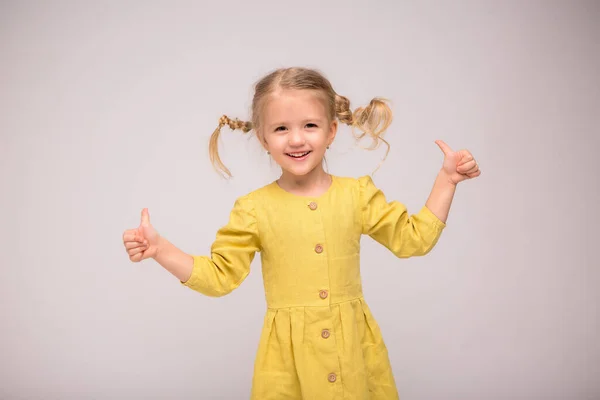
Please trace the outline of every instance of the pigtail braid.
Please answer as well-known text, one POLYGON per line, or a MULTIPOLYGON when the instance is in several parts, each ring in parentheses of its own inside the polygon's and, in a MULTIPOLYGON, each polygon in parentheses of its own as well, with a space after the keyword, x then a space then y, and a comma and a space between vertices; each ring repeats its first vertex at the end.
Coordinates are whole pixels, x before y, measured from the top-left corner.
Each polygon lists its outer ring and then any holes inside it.
POLYGON ((228 116, 224 115, 219 119, 219 124, 211 136, 209 143, 209 154, 212 165, 219 173, 228 177, 231 177, 232 175, 228 168, 223 163, 218 152, 218 141, 220 134, 222 128, 227 125, 233 130, 242 130, 243 133, 247 133, 253 129, 251 122, 246 122, 238 120, 239 119, 231 120, 228 116))
POLYGON ((382 142, 387 146, 387 150, 382 162, 386 159, 390 149, 390 144, 382 137, 392 122, 392 111, 388 104, 386 99, 380 98, 375 98, 365 107, 358 107, 352 112, 350 108, 350 101, 346 97, 335 94, 335 109, 336 115, 339 121, 359 130, 360 134, 355 134, 356 139, 360 141, 367 135, 372 139, 372 143, 368 150, 373 150, 379 147, 382 142))

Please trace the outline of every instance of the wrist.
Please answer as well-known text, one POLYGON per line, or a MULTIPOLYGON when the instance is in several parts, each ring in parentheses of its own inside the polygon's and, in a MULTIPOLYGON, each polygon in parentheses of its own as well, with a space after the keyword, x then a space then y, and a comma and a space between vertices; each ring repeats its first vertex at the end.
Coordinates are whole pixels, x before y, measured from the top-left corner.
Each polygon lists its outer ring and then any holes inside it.
POLYGON ((156 251, 153 257, 156 260, 158 260, 158 258, 162 253, 167 245, 167 243, 166 239, 161 236, 159 236, 157 245, 156 246, 156 251))
POLYGON ((441 169, 438 174, 438 181, 446 186, 453 188, 456 188, 457 184, 451 177, 444 169, 441 169))

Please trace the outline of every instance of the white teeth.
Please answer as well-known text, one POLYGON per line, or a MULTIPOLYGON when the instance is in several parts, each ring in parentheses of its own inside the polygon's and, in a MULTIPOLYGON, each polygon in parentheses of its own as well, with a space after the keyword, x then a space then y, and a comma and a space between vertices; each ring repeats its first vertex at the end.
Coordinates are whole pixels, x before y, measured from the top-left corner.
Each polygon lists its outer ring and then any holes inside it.
POLYGON ((310 151, 306 151, 308 152, 300 153, 288 153, 289 156, 290 154, 290 156, 299 158, 305 156, 303 155, 307 155, 310 151))

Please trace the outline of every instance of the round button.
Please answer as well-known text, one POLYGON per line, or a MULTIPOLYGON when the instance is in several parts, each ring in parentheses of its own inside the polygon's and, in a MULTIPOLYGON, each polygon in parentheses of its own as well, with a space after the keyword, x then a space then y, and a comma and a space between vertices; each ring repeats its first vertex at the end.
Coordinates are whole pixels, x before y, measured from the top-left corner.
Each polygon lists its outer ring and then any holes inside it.
POLYGON ((323 246, 321 244, 317 244, 315 247, 315 252, 319 254, 323 252, 323 246))
POLYGON ((316 210, 317 208, 317 203, 313 202, 310 202, 309 204, 309 208, 312 210, 316 210))
POLYGON ((328 381, 332 383, 336 381, 337 377, 335 373, 330 373, 328 376, 328 381))
POLYGON ((321 290, 319 293, 320 298, 325 299, 328 297, 328 292, 325 290, 321 290))
POLYGON ((321 334, 322 338, 326 339, 330 337, 330 331, 326 329, 323 329, 321 334))

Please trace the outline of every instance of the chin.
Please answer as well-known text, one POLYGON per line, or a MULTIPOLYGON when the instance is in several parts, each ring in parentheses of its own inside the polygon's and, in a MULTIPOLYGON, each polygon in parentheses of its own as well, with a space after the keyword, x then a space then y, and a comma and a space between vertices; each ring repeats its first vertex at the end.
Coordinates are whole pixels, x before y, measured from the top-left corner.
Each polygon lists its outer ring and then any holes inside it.
POLYGON ((292 175, 300 177, 303 176, 307 175, 316 169, 317 166, 286 166, 286 168, 283 168, 286 172, 292 175))

